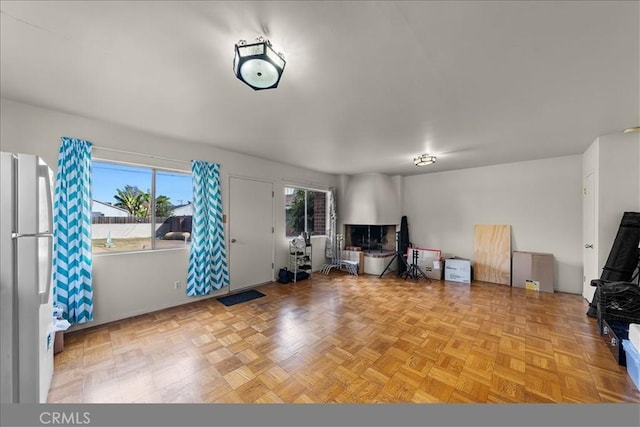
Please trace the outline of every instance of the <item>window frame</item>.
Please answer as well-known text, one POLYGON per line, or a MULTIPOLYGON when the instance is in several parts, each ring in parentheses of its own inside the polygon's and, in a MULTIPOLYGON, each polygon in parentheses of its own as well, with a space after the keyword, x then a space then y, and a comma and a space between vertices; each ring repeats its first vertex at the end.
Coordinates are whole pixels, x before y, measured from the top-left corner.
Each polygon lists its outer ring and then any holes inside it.
POLYGON ((296 235, 288 235, 287 232, 288 228, 287 209, 286 203, 287 189, 294 189, 294 195, 296 191, 305 191, 305 195, 304 200, 305 204, 304 211, 305 215, 304 222, 304 232, 308 233, 309 237, 326 237, 327 233, 329 208, 328 204, 329 200, 329 189, 321 189, 296 185, 293 185, 285 185, 283 190, 284 198, 285 221, 284 232, 286 238, 296 237, 296 235), (324 233, 320 234, 313 234, 308 231, 307 204, 307 192, 325 193, 325 222, 324 233))
MULTIPOLYGON (((94 252, 92 247, 92 256, 103 256, 150 252, 159 251, 185 250, 190 248, 191 242, 185 242, 184 247, 169 247, 157 248, 154 232, 156 229, 156 180, 157 172, 165 172, 184 175, 192 178, 192 172, 173 168, 153 166, 146 164, 99 158, 91 158, 92 173, 91 176, 93 186, 93 165, 97 163, 120 166, 135 168, 145 169, 151 172, 150 199, 150 203, 149 210, 155 214, 150 215, 151 219, 149 225, 151 229, 151 247, 148 249, 141 249, 133 250, 129 249, 115 252, 94 252)), ((94 200, 93 195, 93 189, 91 199, 94 200)), ((93 225, 93 216, 92 218, 92 227, 93 225)))

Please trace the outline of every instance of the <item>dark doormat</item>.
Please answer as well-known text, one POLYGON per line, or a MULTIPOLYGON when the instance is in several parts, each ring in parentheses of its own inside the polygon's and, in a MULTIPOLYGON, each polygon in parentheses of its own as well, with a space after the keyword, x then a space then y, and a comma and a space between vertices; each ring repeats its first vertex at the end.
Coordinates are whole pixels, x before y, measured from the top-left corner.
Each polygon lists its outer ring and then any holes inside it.
POLYGON ((230 306, 262 297, 266 295, 256 290, 250 290, 242 292, 236 294, 223 297, 217 298, 217 300, 226 306, 230 306))

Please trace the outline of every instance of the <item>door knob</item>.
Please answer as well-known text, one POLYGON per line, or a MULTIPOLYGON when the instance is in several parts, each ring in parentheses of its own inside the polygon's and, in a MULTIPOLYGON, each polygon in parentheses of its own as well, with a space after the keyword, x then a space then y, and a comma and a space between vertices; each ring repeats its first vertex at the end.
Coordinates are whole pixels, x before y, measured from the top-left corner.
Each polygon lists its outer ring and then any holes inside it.
POLYGON ((593 249, 593 244, 585 244, 585 248, 589 248, 593 249))
POLYGON ((231 243, 235 243, 236 241, 235 237, 234 239, 231 239, 231 243))

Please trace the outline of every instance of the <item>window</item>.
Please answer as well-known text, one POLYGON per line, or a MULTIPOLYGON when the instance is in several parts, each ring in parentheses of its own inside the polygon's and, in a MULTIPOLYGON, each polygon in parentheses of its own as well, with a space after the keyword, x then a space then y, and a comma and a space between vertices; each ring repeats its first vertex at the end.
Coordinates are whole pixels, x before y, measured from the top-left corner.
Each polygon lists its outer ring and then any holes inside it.
POLYGON ((95 161, 92 164, 92 250, 94 254, 184 247, 190 244, 192 211, 191 201, 192 195, 191 174, 136 166, 95 161))
POLYGON ((294 237, 306 231, 310 235, 322 235, 326 234, 327 193, 324 191, 319 191, 290 187, 285 187, 286 237, 294 237))

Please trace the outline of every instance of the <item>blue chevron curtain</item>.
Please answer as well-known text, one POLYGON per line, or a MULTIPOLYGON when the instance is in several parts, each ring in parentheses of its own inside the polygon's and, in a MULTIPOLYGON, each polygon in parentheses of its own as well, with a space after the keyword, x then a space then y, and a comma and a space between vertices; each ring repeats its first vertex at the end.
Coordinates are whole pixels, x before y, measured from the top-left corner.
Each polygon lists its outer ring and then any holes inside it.
POLYGON ((222 202, 220 190, 219 165, 195 160, 192 163, 193 206, 192 231, 186 292, 188 296, 206 295, 229 284, 229 276, 227 262, 222 213, 222 202))
POLYGON ((58 158, 54 202, 53 265, 54 303, 62 309, 63 315, 71 324, 82 323, 93 320, 92 258, 91 251, 91 142, 62 137, 58 158))

